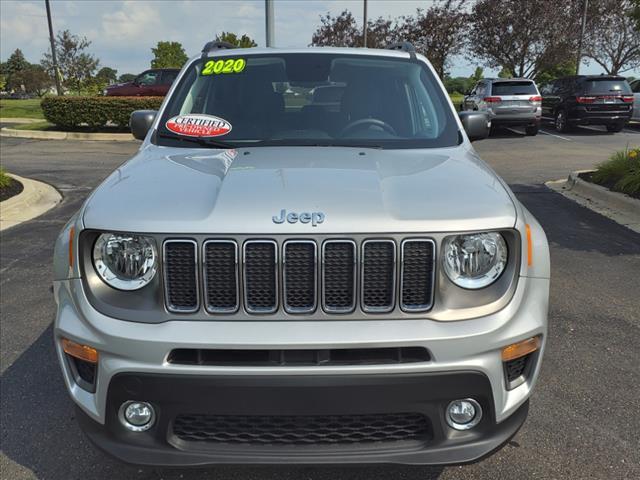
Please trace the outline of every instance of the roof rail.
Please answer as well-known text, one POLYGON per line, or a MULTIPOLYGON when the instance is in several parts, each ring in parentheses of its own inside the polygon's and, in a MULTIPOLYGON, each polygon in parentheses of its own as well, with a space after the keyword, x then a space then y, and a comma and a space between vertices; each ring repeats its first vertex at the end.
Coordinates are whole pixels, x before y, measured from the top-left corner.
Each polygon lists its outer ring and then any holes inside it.
POLYGON ((398 50, 410 53, 411 60, 416 58, 416 51, 414 46, 410 42, 404 41, 396 42, 391 44, 386 47, 386 49, 394 50, 398 50))
POLYGON ((224 49, 234 49, 238 47, 228 42, 222 41, 218 41, 214 40, 206 43, 202 50, 202 57, 206 56, 209 52, 213 50, 224 49))

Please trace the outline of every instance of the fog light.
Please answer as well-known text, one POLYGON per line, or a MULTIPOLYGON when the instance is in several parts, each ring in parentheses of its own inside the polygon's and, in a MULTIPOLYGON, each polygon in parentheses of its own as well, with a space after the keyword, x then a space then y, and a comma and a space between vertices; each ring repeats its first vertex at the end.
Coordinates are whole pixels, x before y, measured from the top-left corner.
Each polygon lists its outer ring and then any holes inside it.
POLYGON ((147 430, 152 426, 155 420, 155 412, 153 407, 147 402, 127 401, 122 404, 119 410, 119 417, 122 424, 128 429, 135 432, 139 432, 147 430))
POLYGON ((472 399, 468 398, 469 399, 455 400, 448 405, 446 413, 446 421, 451 427, 457 430, 467 430, 472 428, 478 424, 482 417, 482 410, 478 402, 472 399))

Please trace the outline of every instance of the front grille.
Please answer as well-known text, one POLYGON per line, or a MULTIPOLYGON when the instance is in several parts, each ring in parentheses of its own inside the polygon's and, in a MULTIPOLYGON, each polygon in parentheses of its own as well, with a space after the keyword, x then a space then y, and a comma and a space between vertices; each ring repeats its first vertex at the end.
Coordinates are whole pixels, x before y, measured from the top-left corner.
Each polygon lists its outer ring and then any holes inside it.
POLYGON ((234 242, 222 240, 211 240, 204 243, 204 252, 203 265, 205 288, 206 307, 209 312, 216 313, 234 312, 238 309, 239 303, 238 296, 237 247, 234 242))
POLYGON ((316 244, 312 241, 288 241, 284 244, 283 261, 283 270, 284 302, 285 310, 290 313, 309 313, 314 311, 316 307, 317 281, 317 261, 316 244))
POLYGON ((369 240, 364 242, 363 246, 362 275, 362 306, 364 311, 371 312, 387 312, 392 310, 394 306, 395 282, 395 263, 396 259, 395 244, 392 240, 369 240))
POLYGON ((276 311, 278 306, 277 293, 277 244, 272 241, 256 241, 245 242, 244 253, 244 276, 245 298, 245 307, 249 313, 271 313, 276 311))
POLYGON ((229 315, 237 313, 242 307, 244 315, 286 313, 290 315, 311 315, 320 309, 327 314, 351 314, 359 307, 365 314, 402 313, 416 313, 428 311, 433 307, 436 260, 435 244, 431 239, 411 238, 400 241, 388 238, 355 240, 330 238, 324 241, 290 239, 277 241, 270 239, 249 239, 241 243, 227 239, 204 239, 201 244, 191 239, 167 240, 164 244, 165 301, 169 312, 186 313, 198 311, 201 303, 208 313, 215 315, 229 315), (203 291, 200 303, 199 291, 203 291), (198 252, 202 253, 200 262, 198 252))
POLYGON ((333 240, 325 242, 323 249, 323 306, 325 311, 333 313, 345 313, 353 311, 355 307, 356 291, 356 244, 351 241, 333 240))
POLYGON ((164 268, 165 278, 166 300, 167 307, 170 311, 179 312, 192 312, 198 310, 197 253, 197 246, 196 242, 188 240, 171 240, 164 243, 164 268))
POLYGON ((401 291, 401 306, 403 310, 412 312, 428 310, 432 305, 433 300, 434 264, 434 254, 435 246, 433 241, 427 240, 412 239, 403 241, 402 258, 401 291))
POLYGON ((278 366, 335 366, 400 364, 426 362, 431 360, 429 351, 422 347, 386 347, 380 348, 307 349, 303 350, 265 350, 195 349, 175 349, 171 351, 167 359, 167 363, 182 365, 217 366, 240 366, 255 367, 278 366))
POLYGON ((173 422, 173 434, 181 440, 191 442, 205 442, 215 444, 275 445, 281 446, 371 444, 412 440, 429 440, 430 430, 426 417, 419 413, 394 413, 392 414, 346 415, 295 416, 237 416, 215 415, 178 415, 173 422))

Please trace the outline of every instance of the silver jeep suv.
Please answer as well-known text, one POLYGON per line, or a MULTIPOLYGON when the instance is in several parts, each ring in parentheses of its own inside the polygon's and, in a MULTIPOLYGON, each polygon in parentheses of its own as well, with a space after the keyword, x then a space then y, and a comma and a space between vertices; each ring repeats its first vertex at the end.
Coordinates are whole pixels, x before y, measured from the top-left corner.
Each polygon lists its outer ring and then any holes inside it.
POLYGON ((136 155, 106 178, 62 231, 55 247, 55 343, 66 386, 75 404, 82 429, 98 447, 127 462, 152 465, 193 465, 235 463, 366 463, 445 464, 473 461, 502 446, 524 423, 546 342, 550 266, 546 236, 538 223, 497 175, 479 158, 469 141, 487 136, 488 122, 485 113, 457 113, 428 61, 405 43, 386 50, 326 48, 312 49, 234 49, 212 42, 183 68, 158 112, 140 111, 131 115, 132 132, 144 141, 136 155), (332 102, 313 101, 319 87, 335 87, 332 102))
POLYGON ((490 119, 492 130, 496 130, 499 127, 524 127, 526 135, 534 136, 538 134, 542 113, 542 98, 536 85, 532 80, 523 78, 497 79, 481 79, 469 94, 463 98, 462 110, 481 111, 487 113, 490 119))

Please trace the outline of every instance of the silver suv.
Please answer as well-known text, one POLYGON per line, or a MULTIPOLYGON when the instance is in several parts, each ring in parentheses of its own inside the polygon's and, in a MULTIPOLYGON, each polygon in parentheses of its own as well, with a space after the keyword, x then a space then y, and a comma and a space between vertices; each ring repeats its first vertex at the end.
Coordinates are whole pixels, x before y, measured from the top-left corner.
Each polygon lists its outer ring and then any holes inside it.
POLYGON ((502 446, 524 423, 546 343, 550 266, 544 230, 499 177, 478 157, 469 141, 489 134, 486 114, 474 112, 457 113, 429 62, 406 43, 387 50, 323 48, 313 49, 230 49, 213 42, 185 65, 158 112, 142 111, 132 114, 131 129, 143 142, 137 154, 108 177, 64 228, 55 246, 55 343, 66 386, 75 404, 82 429, 99 448, 129 463, 175 466, 232 463, 370 463, 443 464, 473 461, 502 446), (318 88, 333 86, 332 102, 316 102, 318 88))
POLYGON ((464 97, 462 109, 465 110, 486 112, 489 116, 493 130, 499 127, 505 127, 524 126, 526 135, 537 135, 542 115, 542 98, 535 83, 529 79, 511 78, 509 79, 484 79, 478 82, 474 89, 464 97))

